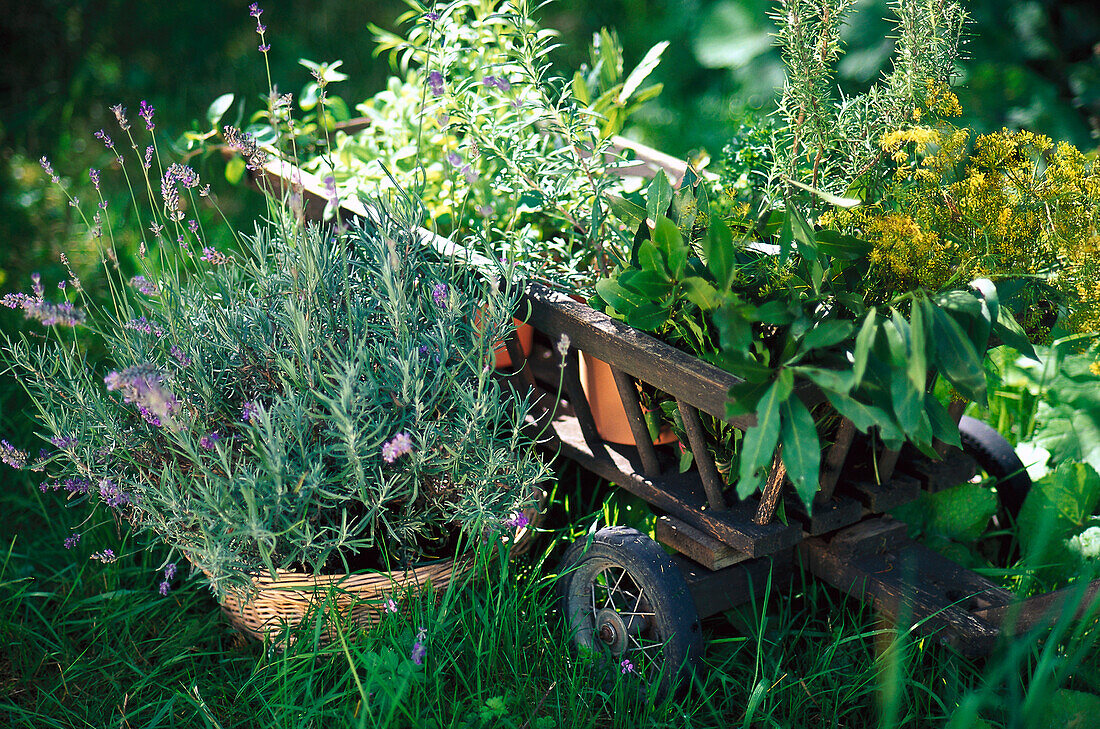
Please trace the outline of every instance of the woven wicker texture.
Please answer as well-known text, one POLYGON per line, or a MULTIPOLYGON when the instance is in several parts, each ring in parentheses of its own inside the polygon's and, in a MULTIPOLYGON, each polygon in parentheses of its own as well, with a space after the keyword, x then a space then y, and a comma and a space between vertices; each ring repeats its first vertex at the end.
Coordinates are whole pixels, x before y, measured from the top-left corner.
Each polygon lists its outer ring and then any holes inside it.
MULTIPOLYGON (((403 572, 382 572, 346 575, 317 575, 281 570, 277 572, 277 580, 265 575, 253 577, 255 593, 227 593, 222 602, 223 610, 235 628, 260 640, 269 635, 276 635, 286 627, 295 628, 306 614, 323 606, 334 607, 353 624, 369 628, 378 623, 386 613, 386 601, 391 598, 398 602, 407 591, 417 591, 430 584, 437 590, 442 590, 452 581, 467 574, 473 567, 473 559, 464 558, 460 560, 446 559, 411 568, 403 572)), ((326 628, 324 638, 334 637, 330 623, 326 628)))

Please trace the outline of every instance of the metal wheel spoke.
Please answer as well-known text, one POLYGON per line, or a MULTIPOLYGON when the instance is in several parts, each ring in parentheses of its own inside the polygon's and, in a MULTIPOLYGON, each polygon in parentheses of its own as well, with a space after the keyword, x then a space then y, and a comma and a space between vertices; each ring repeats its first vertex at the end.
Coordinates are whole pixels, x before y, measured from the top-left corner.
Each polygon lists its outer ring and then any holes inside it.
POLYGON ((608 591, 608 602, 604 607, 610 607, 617 610, 618 609, 613 599, 614 594, 619 592, 619 587, 627 573, 625 569, 620 568, 621 571, 619 576, 614 585, 608 591))

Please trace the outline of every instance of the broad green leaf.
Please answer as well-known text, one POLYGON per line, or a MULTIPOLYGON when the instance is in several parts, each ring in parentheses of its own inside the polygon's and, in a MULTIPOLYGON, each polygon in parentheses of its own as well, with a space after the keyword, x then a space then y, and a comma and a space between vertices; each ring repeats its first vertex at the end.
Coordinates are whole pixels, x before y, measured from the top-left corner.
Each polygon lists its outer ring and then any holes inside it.
POLYGON ((871 427, 878 426, 881 437, 887 440, 895 440, 902 437, 902 433, 887 412, 881 408, 861 402, 849 396, 837 393, 829 390, 824 390, 826 398, 841 415, 852 421, 856 428, 862 432, 867 433, 871 427))
POLYGON ((627 102, 638 88, 659 64, 661 56, 670 43, 667 41, 661 41, 649 49, 637 66, 633 69, 624 82, 619 95, 620 104, 627 102))
POLYGON ((997 512, 997 496, 987 487, 981 484, 963 483, 932 494, 923 494, 922 500, 926 514, 926 530, 956 541, 965 542, 977 540, 987 528, 991 519, 997 512))
POLYGON ((716 352, 703 352, 703 359, 747 381, 754 382, 763 382, 770 381, 775 375, 775 369, 766 365, 761 364, 752 359, 747 355, 731 351, 716 352))
POLYGON ((757 491, 763 482, 767 469, 770 465, 778 442, 780 426, 780 406, 790 395, 793 388, 793 375, 787 370, 780 370, 775 380, 758 403, 756 411, 757 425, 746 430, 742 444, 739 478, 737 485, 738 498, 744 499, 757 491))
POLYGON ((1060 563, 1069 566, 1069 570, 1047 569, 1063 579, 1072 573, 1073 554, 1068 549, 1067 540, 1080 532, 1100 500, 1100 477, 1090 465, 1078 463, 1061 463, 1055 470, 1034 483, 1025 500, 1017 519, 1019 539, 1024 556, 1033 567, 1060 563))
POLYGON ((817 230, 816 237, 817 247, 819 251, 836 259, 853 261, 864 259, 873 247, 871 243, 862 239, 840 233, 831 229, 817 230))
POLYGON ((1100 715, 1100 696, 1092 693, 1064 688, 1057 690, 1036 705, 1028 717, 1024 720, 1023 725, 1031 727, 1066 729, 1087 729, 1095 726, 1100 715))
POLYGON ((625 288, 613 279, 602 279, 595 284, 596 291, 614 310, 626 318, 637 308, 648 303, 645 297, 638 293, 625 288))
POLYGON ((829 319, 818 323, 802 340, 800 351, 809 351, 833 346, 847 339, 854 330, 854 325, 848 320, 829 319))
POLYGON ((738 417, 755 413, 760 401, 772 386, 772 379, 758 382, 745 382, 732 386, 728 393, 729 399, 726 403, 726 417, 738 417))
MULTIPOLYGON (((678 278, 682 271, 677 271, 672 259, 675 252, 686 249, 679 229, 672 220, 664 216, 660 216, 656 219, 654 228, 652 232, 652 240, 654 245, 661 253, 665 259, 674 278, 678 278)), ((686 262, 686 255, 683 260, 686 262)))
POLYGON ((620 285, 640 293, 651 301, 657 301, 670 294, 673 289, 673 284, 663 272, 651 270, 641 270, 634 269, 623 272, 618 278, 620 285))
POLYGON ((663 217, 667 215, 668 209, 673 197, 673 190, 667 176, 663 170, 659 170, 647 188, 646 199, 646 209, 648 218, 656 223, 663 217))
POLYGON ((948 311, 954 311, 977 317, 982 316, 982 302, 980 298, 971 292, 958 289, 937 293, 932 301, 939 307, 948 311))
POLYGON ((661 253, 651 241, 647 240, 640 243, 638 247, 638 254, 639 266, 644 270, 663 273, 668 278, 668 269, 664 259, 661 253))
POLYGON ((739 352, 747 352, 751 344, 752 334, 752 323, 746 315, 746 305, 738 303, 729 302, 719 308, 712 314, 712 318, 719 331, 720 342, 723 350, 731 350, 739 352))
POLYGON ((718 293, 712 285, 700 277, 687 277, 681 282, 684 290, 684 296, 690 301, 704 311, 710 311, 718 307, 719 301, 718 293))
POLYGON ((796 374, 809 379, 824 390, 847 394, 853 389, 855 383, 853 373, 849 371, 835 370, 805 366, 796 366, 791 368, 796 374))
POLYGON ((811 414, 798 397, 787 397, 781 406, 780 442, 782 446, 782 458, 787 470, 787 474, 800 498, 808 510, 819 487, 821 446, 815 423, 811 414))
POLYGON ((928 355, 927 357, 926 314, 930 314, 930 305, 922 295, 912 302, 910 318, 910 351, 907 368, 907 374, 912 387, 922 391, 927 386, 928 355))
POLYGON ((218 97, 208 108, 206 116, 212 128, 217 128, 219 123, 234 101, 236 96, 232 93, 227 93, 218 97))
POLYGON ((943 374, 963 396, 984 406, 986 402, 986 380, 980 357, 962 328, 948 312, 937 306, 932 306, 931 332, 936 345, 936 359, 943 374))
POLYGON ((910 348, 910 325, 896 309, 891 308, 891 318, 884 323, 883 329, 889 349, 890 358, 894 367, 902 371, 906 370, 910 348))
POLYGON ((590 106, 590 99, 584 75, 579 70, 574 73, 572 81, 572 92, 575 99, 581 104, 585 106, 590 106))
POLYGON ((605 198, 609 207, 614 215, 631 229, 636 229, 645 223, 647 216, 647 211, 642 207, 627 199, 614 195, 609 195, 605 198))
POLYGON ((1026 334, 1013 315, 1007 308, 1002 306, 998 310, 998 316, 993 325, 993 332, 1007 345, 1018 351, 1023 355, 1032 359, 1039 360, 1038 355, 1026 334))
POLYGON ((707 233, 702 242, 707 267, 713 276, 719 288, 724 290, 730 287, 735 271, 736 260, 732 234, 729 228, 719 215, 713 215, 707 233))
POLYGON ((899 372, 891 378, 890 386, 893 405, 897 421, 905 433, 911 436, 917 432, 921 413, 924 402, 923 395, 923 389, 916 389, 912 387, 908 379, 899 372))
POLYGON ((787 213, 791 222, 793 237, 798 246, 799 253, 808 260, 816 260, 816 239, 813 229, 796 205, 789 201, 787 213))
POLYGON ((878 330, 876 308, 872 307, 868 312, 857 336, 853 353, 853 364, 854 386, 858 387, 862 381, 865 372, 870 351, 878 330))
POLYGON ((669 319, 669 310, 657 304, 647 302, 637 307, 626 316, 627 323, 631 326, 644 331, 657 332, 669 319))
POLYGON ((961 449, 960 433, 958 426, 951 417, 948 411, 932 393, 925 393, 925 410, 929 419, 933 437, 947 444, 961 449))
POLYGON ((779 326, 790 324, 795 318, 789 303, 785 301, 774 300, 766 302, 756 308, 756 320, 762 322, 779 326))
POLYGON ((820 189, 807 185, 792 179, 785 180, 794 186, 811 193, 832 205, 844 208, 849 208, 857 206, 862 203, 860 199, 837 196, 820 189))

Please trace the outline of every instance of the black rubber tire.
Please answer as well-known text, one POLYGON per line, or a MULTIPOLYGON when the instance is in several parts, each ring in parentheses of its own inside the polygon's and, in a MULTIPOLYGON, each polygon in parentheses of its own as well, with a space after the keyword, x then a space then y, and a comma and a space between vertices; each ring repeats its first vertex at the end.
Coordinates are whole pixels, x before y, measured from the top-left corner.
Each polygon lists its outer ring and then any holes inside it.
POLYGON ((597 531, 589 544, 587 537, 579 539, 568 548, 561 561, 557 586, 561 613, 573 645, 579 649, 601 652, 611 657, 617 666, 625 668, 623 661, 630 661, 632 670, 648 682, 655 683, 661 696, 674 689, 696 669, 702 650, 700 625, 695 606, 681 571, 657 543, 634 528, 610 525, 597 531), (622 598, 636 601, 632 610, 623 610, 622 598), (605 622, 597 626, 597 616, 605 622))
POLYGON ((960 437, 964 452, 975 460, 981 469, 997 480, 995 484, 1002 508, 1015 521, 1032 484, 1025 466, 1009 442, 995 429, 983 422, 964 415, 959 422, 960 437))

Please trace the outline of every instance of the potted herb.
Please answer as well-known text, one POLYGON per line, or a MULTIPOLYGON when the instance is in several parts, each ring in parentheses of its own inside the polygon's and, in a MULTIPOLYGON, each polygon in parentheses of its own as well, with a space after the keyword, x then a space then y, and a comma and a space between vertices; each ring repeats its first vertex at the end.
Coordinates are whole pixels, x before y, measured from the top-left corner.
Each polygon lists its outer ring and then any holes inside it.
MULTIPOLYGON (((300 226, 284 213, 260 225, 232 251, 203 247, 201 231, 179 199, 200 203, 197 175, 183 165, 171 165, 161 181, 162 197, 135 276, 123 272, 107 238, 100 238, 111 301, 101 308, 90 301, 74 275, 60 285, 60 301, 51 301, 37 278, 31 293, 10 295, 3 301, 46 326, 46 345, 27 337, 6 343, 8 358, 33 400, 47 447, 36 461, 5 442, 8 463, 45 471, 44 489, 64 490, 90 510, 109 513, 168 544, 206 576, 214 593, 239 610, 234 620, 257 632, 274 619, 296 620, 311 600, 285 586, 360 588, 358 617, 365 620, 390 605, 401 585, 446 581, 470 564, 455 558, 488 535, 520 525, 547 470, 521 432, 527 407, 496 380, 491 367, 493 344, 508 336, 518 294, 505 267, 487 273, 439 256, 422 239, 407 199, 374 205, 375 217, 346 231, 300 226), (106 351, 105 363, 91 360, 84 333, 99 339, 106 351)), ((113 559, 111 547, 96 553, 113 559)))

